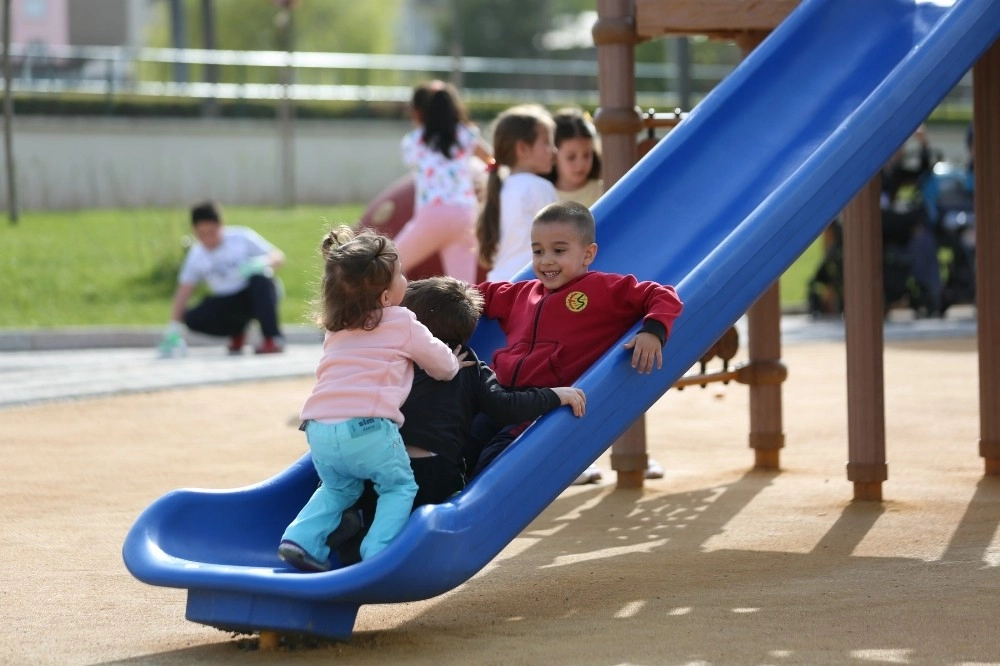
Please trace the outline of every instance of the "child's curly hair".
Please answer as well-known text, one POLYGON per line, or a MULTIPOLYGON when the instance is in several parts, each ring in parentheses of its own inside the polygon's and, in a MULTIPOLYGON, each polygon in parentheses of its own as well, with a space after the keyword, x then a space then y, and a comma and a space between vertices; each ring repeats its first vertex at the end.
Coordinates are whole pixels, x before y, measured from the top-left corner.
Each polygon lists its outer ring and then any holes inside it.
POLYGON ((381 295, 391 286, 399 257, 392 240, 369 230, 356 233, 348 226, 333 228, 323 239, 321 245, 324 267, 317 319, 317 324, 329 331, 352 329, 372 330, 380 324, 382 315, 381 295))

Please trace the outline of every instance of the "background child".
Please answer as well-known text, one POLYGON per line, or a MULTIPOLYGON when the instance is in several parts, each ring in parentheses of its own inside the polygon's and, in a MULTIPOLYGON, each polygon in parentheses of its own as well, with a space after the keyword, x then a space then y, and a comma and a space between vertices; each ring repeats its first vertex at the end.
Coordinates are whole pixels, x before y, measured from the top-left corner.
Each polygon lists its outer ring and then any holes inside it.
POLYGON ((329 570, 327 536, 339 524, 342 512, 359 498, 365 478, 372 480, 379 495, 378 514, 360 547, 362 559, 378 554, 398 533, 406 522, 417 488, 398 429, 404 418, 399 409, 410 390, 416 361, 434 379, 449 380, 460 370, 459 359, 416 320, 412 312, 400 306, 407 285, 395 247, 390 239, 366 231, 355 237, 348 227, 331 231, 322 242, 324 265, 318 321, 326 331, 315 387, 303 406, 300 415, 321 485, 285 531, 278 549, 279 557, 298 568, 313 571, 329 570))
POLYGON ((588 113, 578 108, 564 108, 556 112, 553 117, 555 123, 554 144, 557 150, 556 163, 548 178, 555 186, 560 201, 575 201, 589 207, 603 194, 603 183, 601 179, 601 161, 597 143, 597 133, 588 113))
MULTIPOLYGON (((662 347, 683 307, 673 287, 637 281, 635 277, 588 270, 597 253, 594 219, 588 208, 574 202, 560 202, 543 208, 534 219, 531 231, 532 264, 536 279, 519 282, 484 283, 477 286, 485 297, 484 316, 497 319, 506 336, 507 346, 494 353, 493 366, 500 384, 508 388, 538 387, 571 384, 641 318, 642 330, 623 347, 632 351, 632 365, 641 374, 662 366, 662 347)), ((478 416, 465 454, 474 478, 531 423, 501 428, 486 415, 478 416)))
POLYGON ((479 207, 471 159, 474 155, 485 161, 491 158, 490 152, 467 117, 454 87, 439 81, 419 85, 414 91, 411 106, 411 113, 416 127, 402 138, 403 161, 412 173, 415 189, 414 216, 396 236, 395 242, 401 258, 404 273, 439 252, 445 273, 467 281, 475 280, 477 268, 476 219, 479 207))
POLYGON ((187 254, 178 276, 178 284, 174 295, 172 317, 160 347, 161 355, 170 355, 172 347, 182 344, 181 321, 191 330, 211 335, 229 337, 228 350, 234 354, 240 353, 244 345, 247 326, 255 318, 259 323, 264 341, 256 348, 256 353, 275 353, 284 350, 277 310, 277 290, 273 277, 274 271, 283 264, 285 254, 250 228, 224 225, 221 208, 215 202, 206 202, 194 206, 191 211, 192 226, 198 241, 187 254), (199 283, 205 283, 210 294, 194 307, 186 309, 199 283))
MULTIPOLYGON (((452 381, 436 381, 419 367, 415 368, 413 387, 401 409, 405 420, 400 429, 418 487, 413 507, 442 502, 463 489, 466 481, 462 450, 468 438, 472 423, 477 414, 485 411, 495 422, 507 425, 535 419, 561 405, 569 405, 578 418, 585 414, 585 397, 583 391, 575 387, 534 388, 512 391, 504 389, 489 366, 478 360, 470 348, 468 359, 477 363, 462 368, 452 381)), ((434 277, 409 283, 402 303, 440 340, 450 348, 466 345, 477 325, 483 305, 483 297, 475 287, 451 277, 434 277)), ((366 482, 365 491, 357 505, 362 513, 362 520, 352 519, 343 531, 331 535, 327 545, 337 548, 341 561, 346 564, 357 560, 357 544, 363 531, 350 536, 361 524, 370 522, 377 496, 371 484, 366 482)))
POLYGON ((542 177, 552 171, 555 151, 552 138, 554 126, 551 116, 543 107, 536 105, 524 105, 511 108, 501 113, 496 120, 493 137, 495 161, 491 166, 487 183, 486 200, 477 225, 480 264, 490 268, 486 278, 491 281, 510 279, 527 264, 529 255, 531 220, 542 207, 558 200, 553 184, 542 177), (509 174, 503 177, 497 165, 509 168, 509 174))

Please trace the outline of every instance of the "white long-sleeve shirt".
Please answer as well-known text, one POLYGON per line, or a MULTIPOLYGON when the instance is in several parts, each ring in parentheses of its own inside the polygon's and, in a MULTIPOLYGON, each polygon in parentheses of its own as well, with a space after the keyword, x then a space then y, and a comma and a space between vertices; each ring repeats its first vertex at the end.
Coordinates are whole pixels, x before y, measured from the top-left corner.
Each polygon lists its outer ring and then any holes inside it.
POLYGON ((493 267, 487 274, 487 280, 493 282, 510 280, 513 276, 532 261, 530 233, 533 219, 537 212, 547 205, 558 201, 558 195, 551 182, 533 173, 520 172, 508 176, 503 182, 500 193, 500 236, 493 267))

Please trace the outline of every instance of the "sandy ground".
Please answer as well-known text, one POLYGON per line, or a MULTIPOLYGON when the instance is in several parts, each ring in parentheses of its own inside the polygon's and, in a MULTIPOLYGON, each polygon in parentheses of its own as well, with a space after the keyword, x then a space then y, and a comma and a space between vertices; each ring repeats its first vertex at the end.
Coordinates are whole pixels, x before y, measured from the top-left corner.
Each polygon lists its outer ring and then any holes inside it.
POLYGON ((176 487, 230 488, 255 483, 283 469, 305 450, 304 438, 289 424, 310 386, 309 378, 179 390, 0 409, 0 559, 0 664, 242 664, 246 663, 449 664, 1000 664, 1000 478, 984 478, 978 452, 977 358, 974 340, 889 344, 885 360, 889 476, 882 503, 855 503, 846 476, 846 396, 843 343, 804 344, 786 347, 785 423, 787 443, 779 473, 754 472, 747 443, 748 391, 740 385, 671 392, 648 413, 650 452, 667 467, 667 476, 638 491, 614 491, 611 472, 601 485, 569 488, 480 574, 448 594, 420 603, 362 607, 351 641, 256 652, 255 642, 184 620, 185 591, 147 586, 131 577, 121 561, 121 542, 135 518, 154 499, 176 487))

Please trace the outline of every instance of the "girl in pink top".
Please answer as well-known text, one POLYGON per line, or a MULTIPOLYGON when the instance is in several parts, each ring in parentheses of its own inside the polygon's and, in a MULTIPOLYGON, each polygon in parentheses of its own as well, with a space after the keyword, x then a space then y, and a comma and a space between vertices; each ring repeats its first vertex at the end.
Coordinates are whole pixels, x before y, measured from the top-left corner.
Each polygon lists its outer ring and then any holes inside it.
POLYGON ((331 569, 326 538, 339 525, 343 511, 357 501, 366 479, 372 480, 379 495, 376 516, 361 546, 362 559, 368 559, 383 549, 401 531, 407 519, 417 488, 399 429, 404 419, 399 409, 410 390, 416 361, 433 379, 451 380, 461 367, 460 360, 407 309, 399 306, 407 285, 393 241, 369 231, 356 236, 347 226, 330 231, 321 244, 324 263, 318 323, 326 329, 322 358, 317 369, 317 382, 300 413, 315 468, 322 483, 283 534, 277 556, 296 567, 307 571, 326 571, 331 569))
POLYGON ((405 271, 420 264, 436 253, 440 254, 443 270, 447 275, 472 283, 476 281, 477 265, 477 248, 475 229, 478 206, 472 157, 476 156, 485 162, 492 157, 475 126, 470 123, 454 87, 438 80, 417 86, 413 95, 411 109, 415 127, 403 137, 401 144, 403 160, 413 176, 416 193, 413 218, 404 226, 395 239, 405 271))

